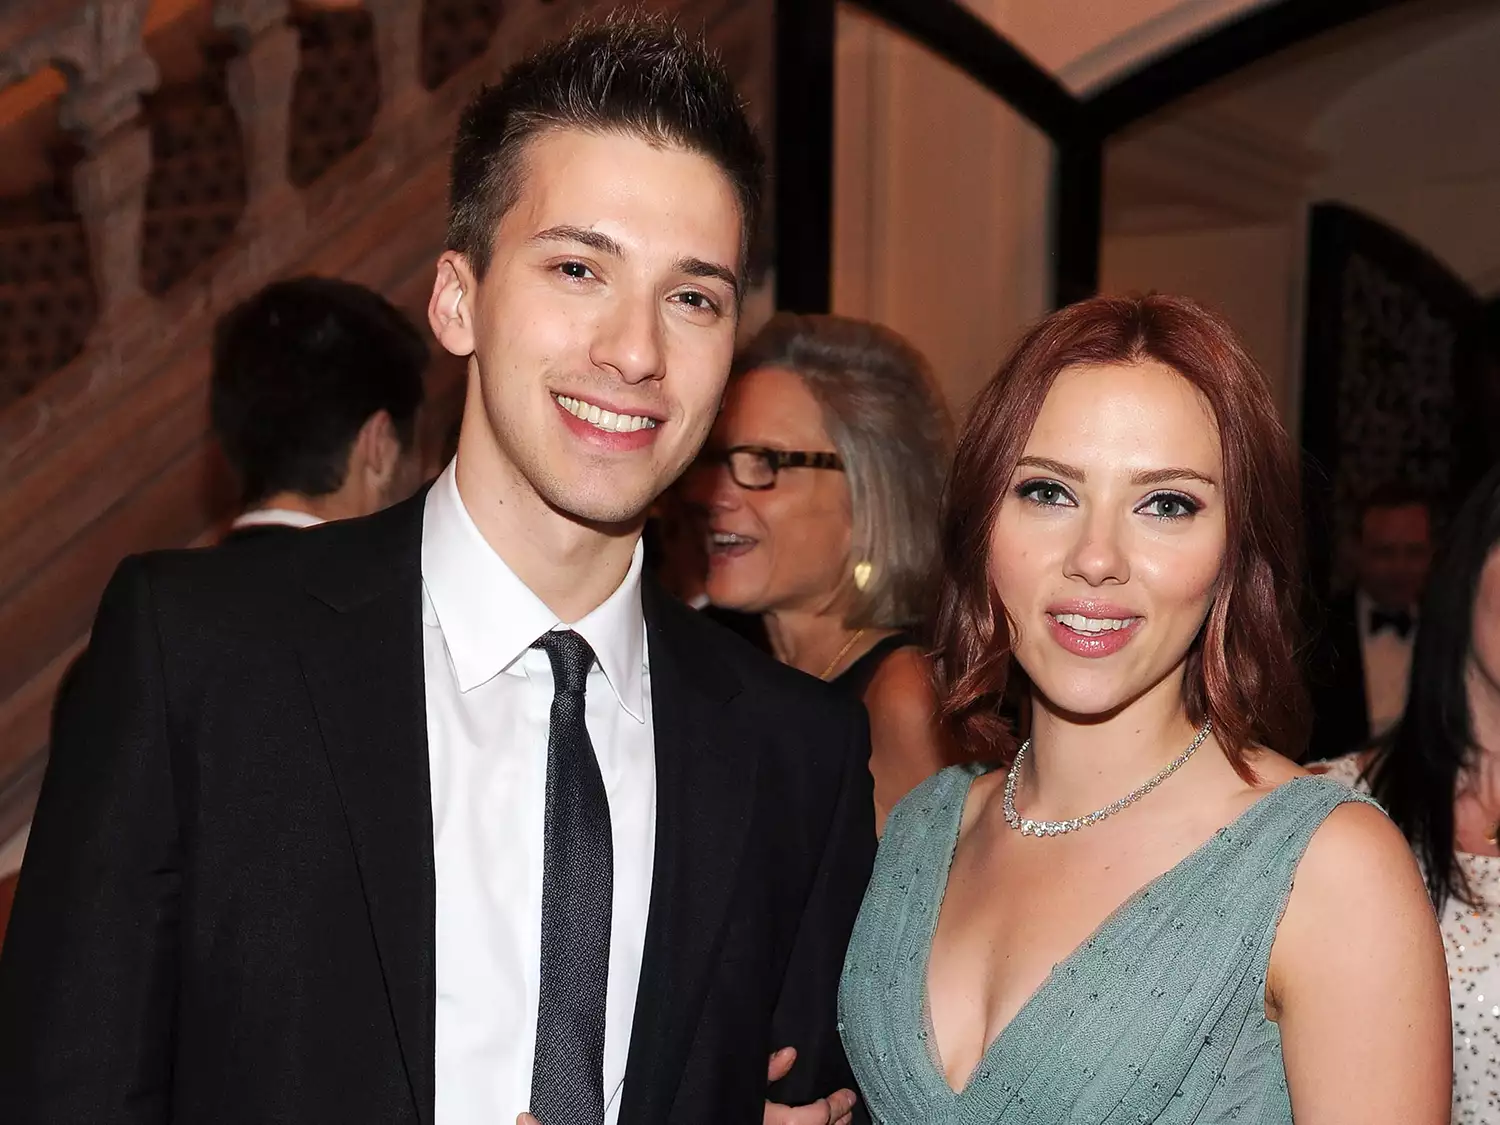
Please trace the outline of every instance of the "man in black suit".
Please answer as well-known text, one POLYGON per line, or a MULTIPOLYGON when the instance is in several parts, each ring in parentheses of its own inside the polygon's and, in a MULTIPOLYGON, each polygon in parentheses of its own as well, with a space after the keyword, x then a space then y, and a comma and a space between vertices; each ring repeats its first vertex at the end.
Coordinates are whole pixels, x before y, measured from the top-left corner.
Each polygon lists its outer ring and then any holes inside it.
POLYGON ((214 433, 241 487, 243 509, 225 538, 235 542, 333 520, 369 515, 413 494, 419 482, 416 427, 429 348, 410 321, 378 293, 348 281, 312 276, 273 282, 229 312, 216 324, 210 381, 210 412, 214 433))
POLYGON ((1386 732, 1399 720, 1405 705, 1417 620, 1417 610, 1433 551, 1430 506, 1421 494, 1393 484, 1373 491, 1361 505, 1357 518, 1355 590, 1330 602, 1313 661, 1315 716, 1311 753, 1315 757, 1333 757, 1359 749, 1386 732))
POLYGON ((448 249, 440 259, 428 317, 443 347, 468 358, 468 391, 457 459, 424 494, 379 514, 219 550, 127 559, 106 590, 89 649, 61 714, 0 971, 0 1106, 9 1125, 118 1123, 507 1125, 526 1109, 547 1125, 847 1120, 848 1097, 813 1100, 851 1081, 835 1026, 835 994, 845 946, 871 865, 874 839, 866 721, 860 708, 754 651, 643 580, 639 537, 647 505, 693 458, 711 426, 729 367, 760 178, 760 151, 720 64, 669 25, 642 17, 584 29, 519 65, 464 113, 455 149, 448 249), (789 1045, 800 1055, 784 1080, 766 1102, 767 1053, 789 1045))

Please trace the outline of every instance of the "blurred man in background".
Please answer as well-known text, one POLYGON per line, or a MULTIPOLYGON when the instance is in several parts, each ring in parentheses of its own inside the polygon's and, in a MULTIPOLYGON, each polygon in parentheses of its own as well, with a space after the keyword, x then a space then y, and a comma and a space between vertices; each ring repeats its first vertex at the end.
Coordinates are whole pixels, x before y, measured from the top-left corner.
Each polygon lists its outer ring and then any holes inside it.
POLYGON ((1403 486, 1389 486, 1373 491, 1360 507, 1357 525, 1354 590, 1331 603, 1314 669, 1315 728, 1311 751, 1319 758, 1354 751, 1391 729, 1404 710, 1417 622, 1416 608, 1425 585, 1433 549, 1431 507, 1422 495, 1403 486))
POLYGON ((224 316, 215 331, 210 403, 213 428, 240 486, 244 508, 225 539, 234 540, 374 513, 412 494, 420 481, 416 434, 429 348, 413 324, 378 293, 350 282, 320 277, 304 277, 270 284, 224 316))

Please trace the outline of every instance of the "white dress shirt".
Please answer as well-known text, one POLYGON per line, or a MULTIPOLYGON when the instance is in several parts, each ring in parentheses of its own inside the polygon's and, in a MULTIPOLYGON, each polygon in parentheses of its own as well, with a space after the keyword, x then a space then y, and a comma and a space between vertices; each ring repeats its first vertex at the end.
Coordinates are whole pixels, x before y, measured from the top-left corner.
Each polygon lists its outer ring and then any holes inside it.
MULTIPOLYGON (((424 665, 436 874, 435 1125, 511 1125, 529 1106, 539 995, 545 787, 553 677, 547 655, 529 647, 541 634, 562 624, 487 544, 464 507, 451 463, 431 488, 425 503, 422 546, 424 665)), ((628 575, 608 600, 571 627, 587 640, 598 658, 587 679, 585 722, 600 766, 610 808, 613 849, 613 902, 603 1064, 606 1125, 618 1118, 645 936, 655 839, 655 757, 641 588, 642 552, 638 544, 628 575)))
POLYGON ((262 508, 248 511, 237 517, 230 526, 234 529, 261 526, 285 526, 297 528, 306 528, 319 525, 327 521, 320 517, 300 510, 280 508, 262 508))
POLYGON ((1375 607, 1367 595, 1360 591, 1356 595, 1356 613, 1365 683, 1367 709, 1371 738, 1378 737, 1389 731, 1401 717, 1405 708, 1415 635, 1415 627, 1402 638, 1392 629, 1383 629, 1378 634, 1371 631, 1371 615, 1375 607))

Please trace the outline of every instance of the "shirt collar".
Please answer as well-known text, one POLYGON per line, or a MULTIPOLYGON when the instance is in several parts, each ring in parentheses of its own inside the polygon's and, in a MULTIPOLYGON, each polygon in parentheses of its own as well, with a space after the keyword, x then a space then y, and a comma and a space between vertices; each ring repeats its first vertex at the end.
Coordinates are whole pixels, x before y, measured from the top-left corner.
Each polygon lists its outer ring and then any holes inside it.
POLYGON ((235 529, 256 526, 287 526, 297 528, 305 528, 323 524, 325 520, 313 514, 295 509, 275 508, 262 508, 248 511, 237 517, 230 526, 235 529))
POLYGON ((437 478, 425 501, 421 556, 423 581, 452 661, 460 691, 465 693, 507 671, 523 674, 518 664, 533 642, 545 632, 564 625, 579 633, 590 645, 618 703, 636 722, 644 722, 644 673, 647 658, 641 592, 643 549, 638 542, 627 575, 610 597, 576 623, 564 623, 515 574, 485 540, 466 509, 456 484, 455 461, 437 478))
MULTIPOLYGON (((1368 594, 1362 589, 1357 589, 1355 597, 1357 621, 1362 634, 1369 634, 1371 630, 1372 615, 1378 608, 1368 594)), ((1418 619, 1418 606, 1411 606, 1407 610, 1414 625, 1418 619)))

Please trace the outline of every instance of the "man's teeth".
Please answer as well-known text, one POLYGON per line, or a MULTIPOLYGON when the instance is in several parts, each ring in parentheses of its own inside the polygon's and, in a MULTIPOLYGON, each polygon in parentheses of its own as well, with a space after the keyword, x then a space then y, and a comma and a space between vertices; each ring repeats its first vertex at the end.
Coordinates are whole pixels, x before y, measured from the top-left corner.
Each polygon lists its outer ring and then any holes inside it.
POLYGON ((613 432, 631 432, 643 429, 655 428, 659 423, 653 418, 613 412, 568 396, 554 394, 554 399, 568 412, 602 430, 613 432))
POLYGON ((1077 632, 1096 633, 1121 630, 1134 623, 1138 618, 1132 617, 1121 619, 1102 619, 1088 618, 1078 614, 1065 613, 1053 615, 1055 620, 1077 632))
POLYGON ((718 547, 729 547, 756 542, 752 539, 732 533, 722 532, 713 532, 711 536, 712 545, 718 547))

